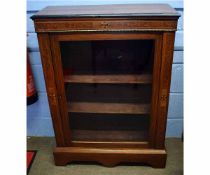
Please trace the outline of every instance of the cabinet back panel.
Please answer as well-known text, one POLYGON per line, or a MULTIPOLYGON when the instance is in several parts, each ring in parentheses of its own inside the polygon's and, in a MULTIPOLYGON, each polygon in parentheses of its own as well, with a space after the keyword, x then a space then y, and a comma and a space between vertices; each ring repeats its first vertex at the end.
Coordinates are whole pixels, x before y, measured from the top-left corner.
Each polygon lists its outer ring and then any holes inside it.
POLYGON ((127 84, 67 84, 65 85, 66 91, 66 95, 67 101, 71 103, 76 101, 78 102, 82 101, 89 102, 105 102, 110 103, 108 102, 117 103, 145 103, 147 104, 151 102, 151 97, 152 87, 150 84, 146 85, 139 85, 135 84, 131 85, 127 84))
POLYGON ((111 114, 91 114, 75 113, 71 113, 69 114, 70 118, 70 126, 72 134, 72 140, 75 141, 147 141, 149 125, 149 116, 147 115, 127 115, 111 114))
POLYGON ((153 51, 152 53, 154 43, 153 40, 115 40, 109 41, 78 41, 64 42, 60 42, 61 54, 62 62, 64 73, 79 74, 135 74, 144 72, 148 72, 152 73, 152 69, 153 61, 152 57, 153 51))

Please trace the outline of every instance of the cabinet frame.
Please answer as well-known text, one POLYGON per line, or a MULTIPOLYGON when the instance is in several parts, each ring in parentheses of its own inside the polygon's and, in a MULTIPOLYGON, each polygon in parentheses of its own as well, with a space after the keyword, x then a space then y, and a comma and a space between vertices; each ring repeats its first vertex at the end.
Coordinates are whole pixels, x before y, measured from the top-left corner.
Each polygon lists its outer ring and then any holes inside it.
POLYGON ((141 32, 135 33, 131 33, 101 33, 97 34, 93 33, 88 34, 88 35, 80 33, 74 34, 76 33, 60 34, 50 34, 50 40, 52 55, 52 63, 55 74, 55 79, 56 83, 59 106, 61 117, 62 119, 63 133, 67 133, 64 136, 66 146, 72 146, 72 144, 75 146, 86 146, 88 145, 93 147, 95 146, 100 147, 105 143, 111 147, 112 147, 112 144, 116 146, 121 146, 124 144, 130 147, 138 145, 139 148, 143 147, 144 148, 148 148, 154 146, 155 135, 157 115, 157 105, 158 97, 159 79, 161 62, 162 34, 152 33, 145 33, 141 32), (154 40, 154 59, 152 85, 153 83, 152 90, 152 96, 151 109, 150 122, 149 137, 148 142, 144 141, 145 142, 118 142, 120 143, 114 142, 97 142, 89 141, 91 142, 85 141, 86 142, 80 141, 71 141, 71 134, 69 126, 69 117, 67 108, 67 104, 64 85, 65 84, 62 70, 62 66, 59 42, 64 41, 84 41, 107 40, 133 40, 131 39, 140 40, 154 40))

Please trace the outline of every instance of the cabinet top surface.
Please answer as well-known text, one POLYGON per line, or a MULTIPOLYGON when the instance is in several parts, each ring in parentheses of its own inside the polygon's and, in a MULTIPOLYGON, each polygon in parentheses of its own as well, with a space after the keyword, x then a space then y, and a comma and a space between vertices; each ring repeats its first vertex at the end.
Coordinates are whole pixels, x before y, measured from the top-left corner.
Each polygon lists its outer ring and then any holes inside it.
POLYGON ((62 18, 83 17, 122 17, 127 16, 125 17, 132 16, 149 16, 147 17, 156 16, 171 16, 180 17, 179 13, 177 13, 175 9, 166 4, 121 4, 119 5, 93 5, 71 6, 50 6, 45 8, 37 13, 33 16, 32 15, 32 19, 47 18, 62 18))

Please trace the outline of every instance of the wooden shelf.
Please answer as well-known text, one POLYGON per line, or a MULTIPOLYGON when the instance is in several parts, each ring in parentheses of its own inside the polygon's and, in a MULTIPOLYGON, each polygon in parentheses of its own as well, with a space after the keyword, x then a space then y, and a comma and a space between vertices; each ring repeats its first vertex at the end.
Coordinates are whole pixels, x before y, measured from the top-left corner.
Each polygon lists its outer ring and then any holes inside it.
POLYGON ((142 130, 136 131, 117 130, 79 130, 72 130, 72 140, 75 141, 112 141, 116 142, 123 141, 145 141, 148 139, 148 135, 147 131, 140 131, 142 130))
POLYGON ((122 83, 139 84, 149 84, 152 82, 152 78, 151 74, 142 74, 136 75, 136 74, 134 75, 64 75, 64 80, 65 82, 76 83, 117 83, 124 84, 122 83))
POLYGON ((150 105, 148 104, 138 104, 122 103, 124 104, 116 103, 98 103, 82 102, 71 102, 73 103, 68 103, 68 112, 72 112, 87 113, 104 113, 127 114, 149 114, 150 110, 150 105))

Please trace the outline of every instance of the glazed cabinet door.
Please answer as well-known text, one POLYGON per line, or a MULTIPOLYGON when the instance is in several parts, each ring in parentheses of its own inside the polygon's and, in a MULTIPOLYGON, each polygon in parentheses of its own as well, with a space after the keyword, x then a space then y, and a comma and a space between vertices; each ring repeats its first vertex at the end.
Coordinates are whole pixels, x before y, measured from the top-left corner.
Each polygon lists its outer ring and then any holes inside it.
POLYGON ((158 101, 162 45, 162 34, 156 33, 117 33, 54 33, 50 34, 50 44, 52 56, 52 60, 55 76, 55 81, 63 133, 66 146, 115 147, 134 147, 145 148, 154 147, 155 143, 156 125, 158 117, 158 101))

